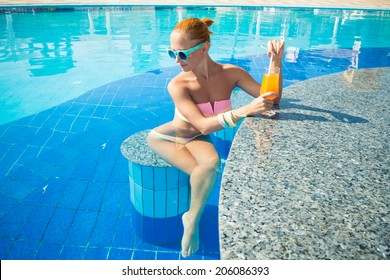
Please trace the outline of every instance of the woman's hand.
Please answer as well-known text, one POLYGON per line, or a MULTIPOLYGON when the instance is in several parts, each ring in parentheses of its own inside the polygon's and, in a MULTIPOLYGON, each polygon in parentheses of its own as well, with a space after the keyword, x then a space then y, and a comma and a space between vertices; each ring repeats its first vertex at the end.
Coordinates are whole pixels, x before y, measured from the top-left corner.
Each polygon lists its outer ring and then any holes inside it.
POLYGON ((272 56, 273 60, 277 61, 281 61, 282 58, 284 53, 284 41, 275 40, 271 40, 267 42, 268 50, 267 54, 270 58, 272 54, 272 56))
POLYGON ((256 98, 249 104, 248 105, 248 116, 255 116, 260 115, 263 113, 271 110, 274 104, 274 100, 270 100, 266 97, 274 97, 274 98, 278 96, 276 93, 272 92, 268 92, 256 98))

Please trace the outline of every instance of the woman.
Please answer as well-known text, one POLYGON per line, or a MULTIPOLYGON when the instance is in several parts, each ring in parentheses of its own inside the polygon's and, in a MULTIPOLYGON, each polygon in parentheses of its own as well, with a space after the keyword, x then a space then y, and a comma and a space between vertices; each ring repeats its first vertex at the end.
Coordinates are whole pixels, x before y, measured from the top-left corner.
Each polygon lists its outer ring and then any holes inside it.
MULTIPOLYGON (((148 144, 154 151, 171 164, 190 175, 191 195, 190 208, 182 217, 184 231, 181 244, 183 257, 188 257, 196 253, 199 245, 198 226, 203 210, 213 186, 215 184, 220 166, 220 159, 217 152, 208 135, 223 128, 235 126, 239 120, 247 116, 255 116, 270 110, 274 104, 278 104, 281 97, 281 78, 279 88, 279 95, 271 92, 259 97, 260 85, 243 69, 234 65, 220 64, 212 60, 208 53, 210 46, 210 32, 208 28, 214 22, 209 19, 188 18, 178 23, 173 30, 170 37, 171 47, 168 52, 180 67, 183 71, 170 81, 168 90, 175 105, 175 115, 173 120, 152 130, 148 137, 148 144), (256 98, 251 103, 232 111, 230 98, 232 90, 237 86, 256 98)), ((268 41, 268 55, 273 54, 272 64, 281 68, 281 61, 284 49, 284 42, 275 41, 268 41)))

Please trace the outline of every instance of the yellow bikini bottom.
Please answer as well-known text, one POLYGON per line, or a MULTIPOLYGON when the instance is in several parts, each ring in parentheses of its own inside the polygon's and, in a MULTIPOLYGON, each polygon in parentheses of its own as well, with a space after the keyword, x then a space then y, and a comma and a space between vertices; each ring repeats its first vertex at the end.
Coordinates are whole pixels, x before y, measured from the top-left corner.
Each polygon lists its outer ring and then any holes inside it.
POLYGON ((157 132, 153 129, 152 131, 151 129, 150 135, 151 135, 156 138, 159 139, 171 142, 178 144, 184 145, 198 137, 203 135, 204 134, 199 134, 192 137, 182 137, 167 135, 157 132))

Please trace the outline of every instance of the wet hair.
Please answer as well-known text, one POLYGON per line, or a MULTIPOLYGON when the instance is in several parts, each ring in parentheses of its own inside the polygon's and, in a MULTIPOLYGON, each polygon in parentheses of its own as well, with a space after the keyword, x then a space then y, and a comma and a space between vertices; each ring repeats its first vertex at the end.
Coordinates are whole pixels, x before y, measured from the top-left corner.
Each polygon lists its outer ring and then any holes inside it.
POLYGON ((181 21, 174 27, 173 31, 180 31, 186 34, 186 37, 191 40, 198 40, 201 42, 210 42, 210 34, 214 33, 209 30, 209 26, 211 26, 212 25, 214 21, 208 18, 198 19, 200 18, 188 18, 181 21))

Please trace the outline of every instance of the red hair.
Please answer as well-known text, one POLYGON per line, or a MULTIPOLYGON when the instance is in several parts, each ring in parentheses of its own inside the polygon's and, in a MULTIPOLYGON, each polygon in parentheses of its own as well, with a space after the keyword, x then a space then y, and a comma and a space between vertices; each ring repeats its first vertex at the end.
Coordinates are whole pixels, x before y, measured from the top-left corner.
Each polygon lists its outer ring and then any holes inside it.
POLYGON ((205 42, 210 42, 210 34, 214 34, 207 28, 212 25, 214 21, 208 18, 203 18, 202 20, 198 18, 188 18, 181 21, 174 27, 173 31, 180 31, 186 34, 187 38, 191 40, 197 40, 205 42))

